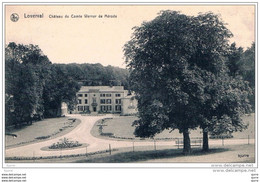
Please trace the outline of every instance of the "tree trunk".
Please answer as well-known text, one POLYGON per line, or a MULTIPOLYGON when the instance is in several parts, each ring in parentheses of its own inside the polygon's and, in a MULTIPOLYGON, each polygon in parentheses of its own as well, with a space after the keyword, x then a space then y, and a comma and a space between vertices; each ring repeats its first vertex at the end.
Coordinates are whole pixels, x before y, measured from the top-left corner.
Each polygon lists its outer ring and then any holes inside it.
POLYGON ((191 149, 190 142, 189 132, 188 129, 185 129, 183 132, 183 145, 184 143, 183 148, 183 152, 184 154, 188 154, 191 153, 191 149))
POLYGON ((203 151, 208 151, 209 150, 208 137, 208 132, 204 130, 203 131, 203 151))

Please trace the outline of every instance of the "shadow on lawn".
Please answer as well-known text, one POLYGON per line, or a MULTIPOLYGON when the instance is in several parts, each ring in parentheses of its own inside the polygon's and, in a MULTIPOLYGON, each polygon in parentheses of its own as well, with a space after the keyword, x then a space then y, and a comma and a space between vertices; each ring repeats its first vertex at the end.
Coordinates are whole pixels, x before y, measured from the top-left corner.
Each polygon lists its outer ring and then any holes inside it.
POLYGON ((126 163, 142 161, 157 159, 161 159, 177 157, 188 156, 195 156, 206 155, 215 153, 219 153, 228 151, 231 149, 223 148, 219 148, 217 149, 211 149, 207 152, 204 152, 200 149, 193 149, 191 153, 187 155, 182 152, 182 149, 169 149, 153 151, 142 151, 130 152, 118 153, 110 156, 106 156, 88 159, 75 161, 77 163, 126 163))

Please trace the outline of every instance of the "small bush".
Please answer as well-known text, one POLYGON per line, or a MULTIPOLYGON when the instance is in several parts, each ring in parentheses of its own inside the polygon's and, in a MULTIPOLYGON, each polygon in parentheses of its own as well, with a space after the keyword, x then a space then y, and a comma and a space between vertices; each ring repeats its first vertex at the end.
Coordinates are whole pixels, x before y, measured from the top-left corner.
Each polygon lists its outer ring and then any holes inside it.
POLYGON ((120 116, 138 116, 138 113, 132 113, 130 114, 120 114, 120 116))
POLYGON ((46 136, 43 136, 37 137, 34 139, 41 140, 45 139, 50 138, 50 135, 46 136))
POLYGON ((210 135, 209 138, 212 139, 224 139, 233 138, 233 135, 231 134, 224 134, 220 135, 210 135))
POLYGON ((113 136, 115 134, 111 133, 102 133, 99 135, 104 136, 113 136))
POLYGON ((13 136, 13 137, 17 137, 17 135, 15 134, 10 133, 6 133, 6 135, 13 136))

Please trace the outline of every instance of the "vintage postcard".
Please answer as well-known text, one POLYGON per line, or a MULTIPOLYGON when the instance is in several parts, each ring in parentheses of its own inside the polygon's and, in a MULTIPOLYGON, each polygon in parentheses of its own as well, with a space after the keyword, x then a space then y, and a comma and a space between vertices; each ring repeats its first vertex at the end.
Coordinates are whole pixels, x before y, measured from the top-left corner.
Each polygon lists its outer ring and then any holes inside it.
POLYGON ((3 167, 64 166, 92 167, 96 165, 110 167, 125 165, 132 167, 201 167, 222 169, 226 168, 250 170, 257 166, 256 145, 256 120, 255 83, 256 3, 204 4, 181 4, 167 3, 155 4, 108 3, 104 4, 36 3, 17 4, 13 3, 3 3, 3 58, 4 81, 3 144, 3 167))

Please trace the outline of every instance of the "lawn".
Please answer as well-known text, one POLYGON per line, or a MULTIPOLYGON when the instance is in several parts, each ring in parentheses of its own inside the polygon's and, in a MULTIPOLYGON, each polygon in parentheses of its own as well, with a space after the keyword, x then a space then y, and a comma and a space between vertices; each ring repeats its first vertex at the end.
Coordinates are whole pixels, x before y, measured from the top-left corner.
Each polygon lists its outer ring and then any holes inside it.
MULTIPOLYGON (((202 152, 200 148, 193 148, 191 155, 185 155, 182 153, 182 149, 173 148, 168 146, 161 146, 155 150, 154 150, 153 146, 149 147, 143 147, 141 146, 136 148, 137 150, 133 151, 132 148, 120 148, 114 151, 112 151, 111 155, 107 152, 103 153, 85 156, 81 156, 58 158, 45 159, 27 160, 19 160, 19 162, 30 163, 47 163, 45 162, 52 163, 255 163, 255 157, 254 153, 255 149, 255 146, 251 144, 249 145, 246 144, 242 145, 227 145, 224 147, 216 147, 210 148, 209 152, 202 152), (247 155, 249 156, 239 157, 239 155, 247 155)), ((12 163, 17 163, 17 160, 9 160, 5 162, 12 163)))
POLYGON ((138 162, 153 163, 159 162, 168 163, 223 163, 244 163, 242 162, 251 163, 255 163, 254 149, 254 145, 234 145, 232 146, 225 146, 225 148, 213 148, 206 152, 202 152, 201 149, 193 149, 192 153, 188 155, 184 155, 182 152, 182 149, 173 149, 153 150, 145 151, 125 152, 119 151, 112 155, 107 154, 103 156, 88 158, 75 161, 77 163, 134 163, 138 162), (239 154, 247 154, 247 157, 239 157, 239 154))
MULTIPOLYGON (((122 116, 118 118, 110 119, 106 120, 105 125, 106 125, 103 130, 104 133, 113 133, 115 136, 127 138, 131 138, 135 137, 133 133, 134 133, 135 128, 132 124, 134 120, 138 119, 137 117, 129 116, 122 116)), ((175 130, 171 132, 171 130, 166 130, 161 133, 156 135, 154 138, 158 139, 163 138, 180 138, 182 137, 182 133, 181 135, 178 130, 175 130)), ((191 131, 191 137, 201 137, 201 130, 199 129, 197 130, 195 130, 191 131)))
POLYGON ((35 122, 31 125, 26 126, 20 129, 12 130, 10 130, 6 131, 6 134, 9 133, 17 135, 16 139, 14 137, 9 135, 5 135, 5 144, 6 148, 14 147, 27 144, 41 141, 46 140, 57 137, 63 135, 67 133, 77 126, 80 122, 81 121, 77 120, 74 122, 67 117, 61 117, 57 118, 45 119, 41 121, 35 122))
MULTIPOLYGON (((115 137, 126 138, 135 138, 134 133, 135 128, 136 127, 132 126, 133 121, 137 119, 137 117, 131 116, 121 116, 116 118, 110 119, 106 119, 104 124, 106 125, 103 128, 103 133, 113 133, 115 137)), ((239 139, 246 138, 251 137, 249 138, 254 138, 255 136, 254 132, 255 130, 255 123, 254 114, 250 114, 252 115, 244 116, 243 118, 244 124, 248 124, 248 128, 242 132, 237 132, 233 133, 233 137, 239 139)), ((156 135, 154 138, 157 139, 178 138, 182 138, 183 136, 184 135, 180 134, 178 130, 175 130, 171 132, 170 130, 166 130, 161 133, 156 135)), ((202 137, 201 129, 198 128, 198 129, 190 131, 190 137, 193 138, 202 137)), ((98 131, 98 127, 97 125, 101 123, 99 122, 101 121, 97 122, 93 128, 92 134, 97 137, 100 137, 98 131)))

